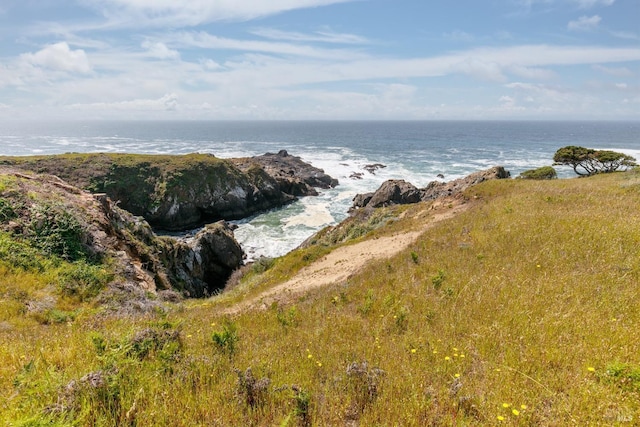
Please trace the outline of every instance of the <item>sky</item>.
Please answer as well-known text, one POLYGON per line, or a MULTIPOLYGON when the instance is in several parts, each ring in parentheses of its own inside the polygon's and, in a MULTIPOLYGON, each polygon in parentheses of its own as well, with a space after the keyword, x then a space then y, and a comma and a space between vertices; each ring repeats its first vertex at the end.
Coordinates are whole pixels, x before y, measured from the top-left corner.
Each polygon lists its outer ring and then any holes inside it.
POLYGON ((7 119, 43 118, 52 119, 181 119, 225 120, 368 119, 372 120, 519 119, 640 120, 640 0, 171 0, 0 0, 0 117, 7 119))

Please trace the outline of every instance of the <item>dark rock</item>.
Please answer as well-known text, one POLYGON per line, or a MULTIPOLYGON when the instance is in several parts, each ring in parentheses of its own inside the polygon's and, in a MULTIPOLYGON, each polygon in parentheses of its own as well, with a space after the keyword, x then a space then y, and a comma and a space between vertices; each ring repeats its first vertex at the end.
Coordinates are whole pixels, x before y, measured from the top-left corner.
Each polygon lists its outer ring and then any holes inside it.
POLYGON ((367 204, 367 206, 374 207, 379 207, 394 204, 405 204, 416 203, 420 201, 420 190, 413 185, 403 180, 388 180, 382 184, 380 188, 375 192, 367 204))
POLYGON ((504 179, 510 177, 510 173, 500 166, 496 166, 486 170, 473 173, 466 177, 447 182, 434 181, 430 183, 426 187, 421 190, 421 200, 429 200, 461 192, 472 186, 484 181, 492 179, 504 179))
POLYGON ((373 192, 370 193, 358 194, 354 197, 353 202, 353 208, 358 208, 367 206, 374 194, 373 192))
POLYGON ((363 169, 370 173, 375 175, 375 171, 382 168, 386 168, 387 166, 383 164, 377 163, 373 164, 369 164, 364 166, 363 169))
POLYGON ((250 158, 234 159, 234 164, 241 170, 246 171, 251 167, 256 164, 266 172, 271 177, 276 181, 281 191, 287 194, 298 197, 302 196, 317 195, 315 188, 332 188, 338 185, 338 181, 328 175, 321 169, 312 166, 306 162, 302 161, 300 157, 290 155, 286 150, 280 150, 277 154, 269 153, 259 156, 255 156, 250 158))
POLYGON ((396 204, 405 204, 434 199, 459 193, 471 186, 490 179, 502 179, 510 177, 510 173, 500 166, 496 166, 487 170, 473 173, 466 177, 448 182, 444 182, 434 181, 428 184, 426 188, 419 189, 403 180, 390 180, 383 183, 380 188, 373 193, 359 194, 354 198, 352 209, 366 207, 370 207, 374 208, 396 204))
POLYGON ((354 179, 360 180, 362 179, 364 174, 362 173, 357 172, 353 172, 349 177, 349 178, 354 179))
POLYGON ((227 280, 233 271, 242 265, 245 255, 240 246, 234 238, 231 227, 226 222, 222 221, 217 223, 208 225, 192 238, 175 240, 161 256, 167 266, 170 275, 186 295, 193 297, 201 297, 208 296, 222 289, 227 280))

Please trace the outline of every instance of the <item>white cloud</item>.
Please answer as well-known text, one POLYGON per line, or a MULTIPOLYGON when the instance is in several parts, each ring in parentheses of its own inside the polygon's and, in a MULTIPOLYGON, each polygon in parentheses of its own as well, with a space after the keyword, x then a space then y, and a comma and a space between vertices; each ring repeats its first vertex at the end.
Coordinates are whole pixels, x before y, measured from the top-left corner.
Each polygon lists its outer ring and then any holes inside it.
POLYGON ((206 59, 201 62, 204 68, 205 69, 210 71, 219 70, 223 68, 219 63, 211 59, 206 59))
POLYGON ((283 40, 295 42, 316 42, 342 44, 367 44, 370 42, 365 38, 354 34, 338 33, 327 31, 319 31, 312 33, 305 33, 284 31, 275 29, 265 28, 253 30, 252 34, 262 37, 275 40, 283 40))
POLYGON ((636 33, 624 31, 611 31, 610 34, 618 38, 629 40, 640 41, 640 35, 636 33))
POLYGON ((578 20, 568 22, 567 28, 571 31, 590 31, 596 29, 599 25, 602 19, 599 15, 595 15, 590 17, 585 16, 581 16, 578 20))
POLYGON ((633 77, 634 73, 630 69, 626 67, 607 67, 597 64, 592 66, 592 69, 612 76, 619 77, 633 77))
POLYGON ((84 103, 73 104, 68 106, 69 109, 90 110, 98 111, 103 110, 107 111, 111 110, 126 111, 175 111, 178 107, 178 96, 174 93, 169 93, 158 99, 137 99, 133 100, 116 102, 84 103))
POLYGON ((628 88, 628 84, 624 83, 617 83, 616 82, 615 87, 622 90, 626 90, 628 88))
POLYGON ((530 9, 536 4, 540 4, 551 5, 559 3, 570 3, 575 4, 578 8, 583 9, 589 9, 598 6, 610 6, 614 4, 616 0, 521 0, 518 2, 526 8, 530 9))
POLYGON ((105 15, 111 25, 119 27, 164 26, 171 28, 178 28, 188 26, 194 26, 206 23, 225 21, 246 21, 291 10, 329 5, 353 0, 236 0, 191 0, 187 1, 165 0, 85 0, 84 3, 93 7, 105 15))
POLYGON ((578 6, 583 9, 588 9, 592 8, 596 6, 610 6, 614 4, 616 0, 572 0, 575 4, 576 2, 578 6))
POLYGON ((148 54, 152 57, 160 59, 177 59, 181 57, 178 51, 170 49, 163 43, 159 42, 152 42, 147 40, 142 43, 142 48, 146 49, 148 54))
POLYGON ((53 43, 34 53, 27 53, 20 55, 20 59, 24 62, 33 66, 44 68, 57 71, 63 71, 77 73, 87 73, 91 71, 91 67, 86 54, 83 49, 71 50, 69 46, 66 42, 53 43))
POLYGON ((462 42, 471 42, 475 40, 474 36, 466 32, 460 30, 456 30, 450 33, 445 33, 443 34, 444 38, 455 41, 462 42))
POLYGON ((258 40, 244 40, 219 37, 202 31, 200 32, 184 32, 166 36, 165 40, 177 45, 187 47, 193 47, 206 49, 233 50, 245 52, 256 52, 283 55, 299 56, 322 59, 343 60, 354 59, 364 55, 353 50, 337 49, 329 49, 319 48, 309 45, 258 40))
POLYGON ((493 82, 502 82, 506 80, 506 77, 503 73, 502 67, 496 62, 488 61, 484 60, 480 57, 469 57, 458 63, 453 65, 452 70, 469 75, 482 80, 493 82))
POLYGON ((547 69, 534 67, 526 67, 518 65, 515 65, 508 68, 509 72, 519 77, 528 79, 537 80, 549 80, 554 78, 558 75, 555 72, 547 69))

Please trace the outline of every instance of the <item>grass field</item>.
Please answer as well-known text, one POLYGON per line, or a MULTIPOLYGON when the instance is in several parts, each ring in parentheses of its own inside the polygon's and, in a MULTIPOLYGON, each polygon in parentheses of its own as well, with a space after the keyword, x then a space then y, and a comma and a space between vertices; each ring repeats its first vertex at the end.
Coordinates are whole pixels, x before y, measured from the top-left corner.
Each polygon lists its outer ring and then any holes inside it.
MULTIPOLYGON (((545 181, 499 180, 484 183, 465 192, 471 208, 430 228, 414 245, 393 258, 369 265, 349 280, 316 290, 288 303, 226 317, 217 313, 241 295, 283 280, 331 248, 322 245, 296 251, 248 275, 226 295, 174 304, 147 317, 107 318, 92 303, 64 299, 63 312, 44 320, 26 308, 30 299, 48 292, 60 300, 55 284, 68 264, 45 265, 40 273, 14 268, 4 257, 0 262, 0 424, 19 426, 245 426, 313 426, 320 425, 375 426, 631 426, 640 424, 640 173, 634 171, 577 179, 545 181)), ((429 204, 404 207, 402 217, 357 239, 413 227, 429 204)))

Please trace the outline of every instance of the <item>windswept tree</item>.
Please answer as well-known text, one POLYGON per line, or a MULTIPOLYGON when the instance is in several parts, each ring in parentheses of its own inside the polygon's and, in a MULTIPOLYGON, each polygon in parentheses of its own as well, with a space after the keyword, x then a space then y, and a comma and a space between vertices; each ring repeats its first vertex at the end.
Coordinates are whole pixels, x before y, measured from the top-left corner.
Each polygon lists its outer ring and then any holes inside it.
POLYGON ((553 159, 556 164, 571 166, 576 174, 583 176, 588 176, 600 173, 606 173, 613 172, 622 168, 624 170, 631 167, 638 166, 635 162, 636 159, 626 154, 607 150, 597 150, 576 146, 566 146, 558 150, 555 154, 553 159))

